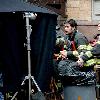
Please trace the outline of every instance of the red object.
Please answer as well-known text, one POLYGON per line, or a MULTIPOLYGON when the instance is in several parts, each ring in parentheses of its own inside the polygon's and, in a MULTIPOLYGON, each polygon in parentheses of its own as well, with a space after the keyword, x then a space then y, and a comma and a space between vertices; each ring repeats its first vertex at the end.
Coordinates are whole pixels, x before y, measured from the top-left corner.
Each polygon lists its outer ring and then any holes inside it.
POLYGON ((76 50, 75 43, 74 41, 71 41, 71 47, 72 51, 75 51, 76 50))
POLYGON ((62 52, 64 50, 64 46, 61 50, 62 52))

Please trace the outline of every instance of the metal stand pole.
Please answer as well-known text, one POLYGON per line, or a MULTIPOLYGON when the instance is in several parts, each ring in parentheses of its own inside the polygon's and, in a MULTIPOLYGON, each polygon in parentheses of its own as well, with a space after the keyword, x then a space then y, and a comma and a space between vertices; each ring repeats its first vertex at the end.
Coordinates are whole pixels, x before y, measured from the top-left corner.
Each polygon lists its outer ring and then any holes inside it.
MULTIPOLYGON (((28 87, 29 91, 29 98, 28 96, 29 99, 27 100, 31 100, 31 92, 32 94, 31 89, 31 82, 32 84, 31 79, 33 81, 39 92, 40 91, 41 91, 35 80, 33 76, 31 76, 31 60, 30 53, 31 49, 30 44, 30 37, 32 29, 31 30, 31 25, 29 25, 29 18, 34 19, 36 19, 33 17, 37 17, 35 15, 31 16, 30 13, 25 13, 25 16, 24 16, 26 19, 26 23, 27 37, 27 44, 28 58, 28 76, 25 76, 25 77, 21 85, 23 85, 25 83, 26 79, 28 79, 29 89, 28 87), (34 18, 31 18, 32 17, 34 18)), ((15 100, 14 99, 18 93, 17 91, 12 98, 11 100, 15 100)))
POLYGON ((29 25, 29 18, 27 13, 26 16, 26 22, 27 36, 27 43, 28 57, 28 73, 29 87, 29 100, 32 100, 30 99, 31 91, 31 65, 30 52, 31 49, 30 44, 30 39, 31 29, 31 25, 29 25))
POLYGON ((28 77, 27 75, 21 85, 23 85, 25 80, 28 79, 29 83, 29 99, 27 100, 31 100, 31 78, 32 80, 36 86, 39 92, 40 91, 41 91, 36 82, 33 76, 31 76, 31 60, 30 53, 31 49, 30 44, 30 37, 32 29, 31 30, 31 25, 29 25, 29 18, 33 19, 36 19, 34 17, 37 17, 35 16, 31 16, 30 13, 25 13, 26 20, 26 24, 27 36, 27 44, 28 58, 28 77), (32 18, 32 17, 33 17, 33 18, 32 18))

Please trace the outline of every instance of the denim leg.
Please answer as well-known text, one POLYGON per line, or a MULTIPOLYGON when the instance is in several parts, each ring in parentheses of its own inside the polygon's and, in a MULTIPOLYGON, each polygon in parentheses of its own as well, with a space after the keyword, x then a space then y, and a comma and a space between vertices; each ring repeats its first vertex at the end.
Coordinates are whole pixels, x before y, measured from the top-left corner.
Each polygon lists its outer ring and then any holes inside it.
POLYGON ((3 96, 2 92, 0 92, 0 100, 4 100, 4 94, 3 96))

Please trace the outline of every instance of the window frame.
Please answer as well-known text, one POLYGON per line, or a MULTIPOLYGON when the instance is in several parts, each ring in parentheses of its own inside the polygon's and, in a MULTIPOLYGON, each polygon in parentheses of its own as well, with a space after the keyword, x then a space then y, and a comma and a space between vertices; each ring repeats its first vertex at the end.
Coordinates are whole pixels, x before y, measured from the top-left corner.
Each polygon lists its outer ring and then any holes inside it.
POLYGON ((100 20, 100 13, 99 13, 100 9, 100 6, 99 6, 96 7, 98 8, 99 7, 99 10, 99 11, 98 11, 96 12, 97 9, 96 8, 95 9, 96 3, 96 1, 99 1, 99 4, 97 4, 98 5, 99 5, 100 3, 100 0, 96 0, 92 0, 92 12, 91 10, 92 14, 92 20, 100 20))

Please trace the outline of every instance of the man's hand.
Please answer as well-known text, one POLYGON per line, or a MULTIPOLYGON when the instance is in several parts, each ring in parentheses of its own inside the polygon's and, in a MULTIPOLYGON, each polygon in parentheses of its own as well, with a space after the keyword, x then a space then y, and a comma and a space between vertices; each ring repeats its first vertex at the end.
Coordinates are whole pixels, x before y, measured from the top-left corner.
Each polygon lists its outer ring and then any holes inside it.
POLYGON ((61 51, 60 50, 60 54, 62 58, 62 59, 66 59, 67 57, 67 51, 65 50, 61 51))
POLYGON ((80 57, 78 57, 78 61, 77 62, 80 67, 83 67, 84 62, 82 58, 80 57))

